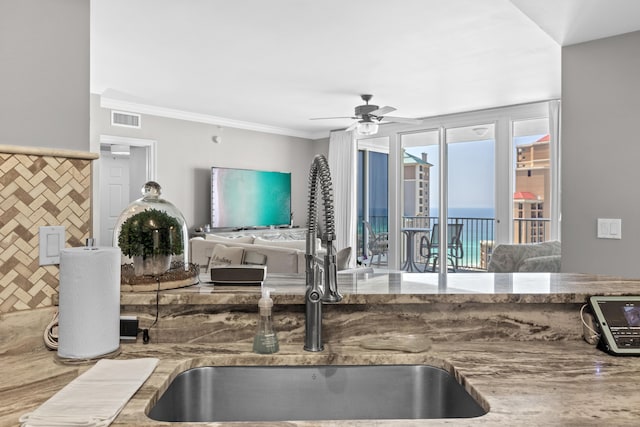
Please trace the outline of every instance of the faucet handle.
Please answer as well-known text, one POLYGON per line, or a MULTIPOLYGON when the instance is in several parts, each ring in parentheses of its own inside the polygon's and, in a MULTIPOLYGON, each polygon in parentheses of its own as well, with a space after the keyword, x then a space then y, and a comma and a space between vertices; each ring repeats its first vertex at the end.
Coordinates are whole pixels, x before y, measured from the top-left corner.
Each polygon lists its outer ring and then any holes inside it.
POLYGON ((335 260, 335 256, 326 256, 324 266, 324 275, 325 277, 323 291, 322 301, 328 303, 337 303, 341 301, 343 297, 338 291, 337 282, 337 270, 335 260))

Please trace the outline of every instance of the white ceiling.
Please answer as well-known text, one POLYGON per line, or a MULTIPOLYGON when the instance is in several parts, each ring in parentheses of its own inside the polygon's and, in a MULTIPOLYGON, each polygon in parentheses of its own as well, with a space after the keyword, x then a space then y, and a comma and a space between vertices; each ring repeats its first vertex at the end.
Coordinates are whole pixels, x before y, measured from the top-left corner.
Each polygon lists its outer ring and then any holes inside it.
POLYGON ((561 46, 628 32, 640 29, 640 1, 634 0, 189 0, 91 0, 91 92, 101 94, 103 106, 309 138, 327 137, 329 130, 347 127, 352 120, 310 121, 310 117, 349 116, 360 102, 359 93, 374 93, 373 104, 396 106, 395 116, 424 117, 557 98, 561 96, 560 79, 561 46))

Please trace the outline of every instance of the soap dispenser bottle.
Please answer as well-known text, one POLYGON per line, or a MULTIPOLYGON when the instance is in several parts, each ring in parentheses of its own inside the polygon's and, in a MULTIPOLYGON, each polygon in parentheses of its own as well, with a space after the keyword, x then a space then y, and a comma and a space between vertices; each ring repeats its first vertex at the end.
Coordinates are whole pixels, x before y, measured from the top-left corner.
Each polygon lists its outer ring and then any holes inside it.
POLYGON ((279 351, 279 346, 277 336, 273 328, 272 313, 273 301, 270 297, 271 288, 262 287, 262 295, 258 303, 259 311, 258 329, 253 344, 253 352, 261 354, 271 354, 279 351))

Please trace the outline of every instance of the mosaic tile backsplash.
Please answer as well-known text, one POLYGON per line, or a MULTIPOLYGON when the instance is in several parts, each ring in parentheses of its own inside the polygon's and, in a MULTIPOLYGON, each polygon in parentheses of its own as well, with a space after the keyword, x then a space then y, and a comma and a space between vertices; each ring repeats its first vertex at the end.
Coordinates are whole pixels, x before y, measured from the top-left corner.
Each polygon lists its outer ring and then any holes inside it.
POLYGON ((57 294, 59 269, 58 265, 39 266, 39 226, 65 225, 66 239, 65 247, 81 246, 91 232, 91 159, 48 155, 21 154, 0 152, 0 313, 52 306, 52 295, 57 294))

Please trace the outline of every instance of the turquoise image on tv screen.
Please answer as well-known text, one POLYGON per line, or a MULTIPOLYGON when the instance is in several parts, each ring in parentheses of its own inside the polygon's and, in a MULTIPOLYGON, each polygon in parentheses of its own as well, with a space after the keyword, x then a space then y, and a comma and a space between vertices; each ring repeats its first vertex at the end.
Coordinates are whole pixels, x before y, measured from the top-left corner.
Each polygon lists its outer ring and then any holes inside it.
POLYGON ((211 175, 211 227, 235 228, 242 227, 289 225, 291 218, 291 173, 213 167, 211 175))

